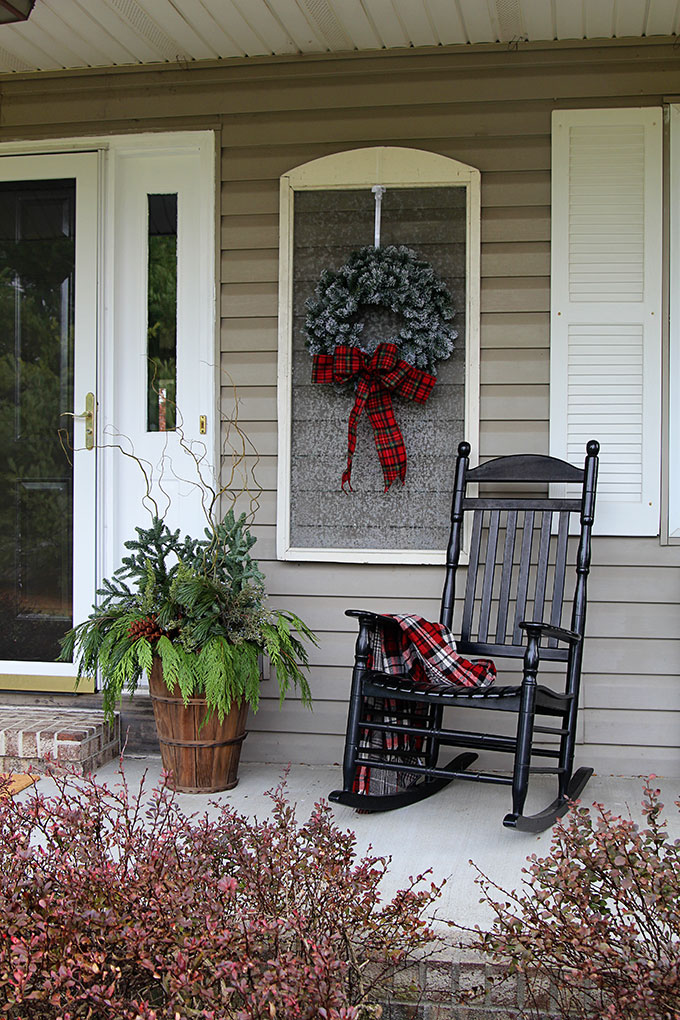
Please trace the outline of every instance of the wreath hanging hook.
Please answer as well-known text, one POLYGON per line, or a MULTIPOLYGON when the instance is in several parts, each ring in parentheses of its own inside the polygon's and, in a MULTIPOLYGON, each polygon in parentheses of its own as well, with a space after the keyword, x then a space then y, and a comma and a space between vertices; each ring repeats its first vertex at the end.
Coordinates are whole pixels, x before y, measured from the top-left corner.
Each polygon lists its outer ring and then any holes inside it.
POLYGON ((375 210, 374 233, 374 246, 376 249, 380 247, 381 223, 381 208, 382 198, 387 188, 380 185, 374 185, 371 190, 375 198, 375 210))

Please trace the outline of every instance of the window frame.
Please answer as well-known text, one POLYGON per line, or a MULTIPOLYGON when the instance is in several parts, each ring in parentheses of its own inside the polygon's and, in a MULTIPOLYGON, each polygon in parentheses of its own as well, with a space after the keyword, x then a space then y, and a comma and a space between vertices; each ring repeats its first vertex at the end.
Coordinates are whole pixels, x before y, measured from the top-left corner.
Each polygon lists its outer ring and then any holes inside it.
MULTIPOLYGON (((295 192, 306 190, 347 190, 369 188, 376 184, 391 188, 422 188, 461 186, 466 187, 466 318, 465 437, 471 444, 474 458, 478 456, 479 445, 480 284, 481 173, 478 169, 437 153, 401 147, 369 147, 325 156, 292 169, 280 178, 280 210, 277 407, 278 415, 277 556, 280 560, 362 563, 441 564, 445 562, 445 550, 409 550, 294 547, 290 545, 292 366, 293 330, 293 241, 295 192)), ((452 463, 456 451, 451 450, 452 463)))

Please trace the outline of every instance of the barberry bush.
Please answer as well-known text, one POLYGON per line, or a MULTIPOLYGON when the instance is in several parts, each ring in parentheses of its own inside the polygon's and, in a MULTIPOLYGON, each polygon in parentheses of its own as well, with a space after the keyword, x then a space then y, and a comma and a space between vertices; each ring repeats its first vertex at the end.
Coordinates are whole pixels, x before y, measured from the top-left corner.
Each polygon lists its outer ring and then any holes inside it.
POLYGON ((420 875, 384 903, 379 891, 389 860, 371 855, 358 859, 355 836, 334 826, 327 806, 317 804, 309 820, 299 824, 282 785, 272 792, 271 817, 254 822, 223 805, 212 815, 186 816, 164 784, 148 795, 143 784, 132 792, 121 773, 120 782, 110 788, 90 776, 80 781, 55 776, 58 792, 52 797, 0 798, 0 1020, 194 1020, 354 1020, 381 1015, 377 1000, 392 977, 432 944, 433 934, 426 921, 440 890, 420 875))
POLYGON ((549 853, 545 857, 529 856, 522 891, 509 893, 482 875, 479 881, 496 916, 491 931, 476 934, 475 947, 507 962, 507 975, 523 974, 527 991, 525 1016, 542 1017, 547 1015, 579 1020, 677 1020, 680 1016, 680 843, 669 839, 660 796, 651 776, 644 788, 643 827, 596 804, 590 809, 575 804, 566 822, 556 824, 549 853))

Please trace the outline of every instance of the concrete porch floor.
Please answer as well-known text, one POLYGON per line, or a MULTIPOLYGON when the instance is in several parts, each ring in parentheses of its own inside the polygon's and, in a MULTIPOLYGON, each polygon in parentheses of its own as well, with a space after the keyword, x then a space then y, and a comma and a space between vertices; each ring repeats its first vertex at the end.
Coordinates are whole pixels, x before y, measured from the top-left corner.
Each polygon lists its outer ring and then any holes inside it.
MULTIPOLYGON (((337 826, 355 831, 359 854, 371 845, 375 854, 393 857, 383 888, 385 897, 408 882, 408 878, 431 867, 435 881, 447 880, 438 904, 437 915, 467 926, 489 926, 493 914, 488 906, 479 902, 481 896, 470 859, 488 876, 508 891, 520 887, 527 855, 547 853, 551 839, 550 830, 537 836, 505 829, 501 822, 510 805, 508 788, 457 781, 430 799, 402 810, 379 814, 361 815, 346 807, 332 805, 337 826)), ((225 793, 206 795, 178 794, 180 806, 188 814, 214 811, 213 802, 228 803, 247 816, 265 817, 271 805, 264 792, 276 786, 286 771, 285 765, 241 763, 238 787, 225 793)), ((306 818, 317 801, 325 799, 341 782, 339 767, 291 765, 287 777, 288 799, 297 804, 298 821, 306 818)), ((595 775, 586 787, 580 802, 584 805, 600 802, 617 814, 641 818, 642 778, 595 775)), ((146 772, 147 791, 160 781, 161 763, 158 756, 128 756, 122 761, 125 774, 133 792, 146 772)), ((679 781, 661 778, 654 783, 661 788, 670 838, 680 838, 680 815, 673 801, 678 798, 679 781)), ((552 784, 544 777, 534 777, 529 809, 538 810, 553 798, 552 784)), ((97 770, 98 779, 114 786, 118 778, 119 761, 112 761, 97 770)), ((43 776, 37 787, 46 796, 55 790, 53 780, 43 776)), ((30 789, 18 796, 29 797, 30 789)))

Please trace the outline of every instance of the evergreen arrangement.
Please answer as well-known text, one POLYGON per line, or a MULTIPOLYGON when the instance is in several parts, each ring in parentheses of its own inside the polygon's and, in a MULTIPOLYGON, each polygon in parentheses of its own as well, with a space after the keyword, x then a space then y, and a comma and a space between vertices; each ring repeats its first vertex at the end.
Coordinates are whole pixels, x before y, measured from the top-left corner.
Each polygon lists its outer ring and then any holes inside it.
POLYGON ((264 579, 250 551, 256 539, 248 530, 245 513, 237 519, 231 509, 222 520, 205 529, 205 537, 195 539, 172 530, 156 515, 148 529, 136 528, 137 538, 124 543, 130 553, 98 592, 99 601, 88 618, 63 637, 60 661, 77 661, 78 680, 102 670, 104 710, 110 718, 123 691, 134 692, 145 672, 150 672, 155 655, 162 661, 164 680, 171 692, 178 686, 185 702, 196 694, 206 696, 208 713, 217 712, 221 721, 233 703, 244 699, 254 710, 258 707, 260 679, 259 654, 266 653, 275 669, 282 700, 292 685, 299 690, 303 705, 311 707, 311 694, 304 671, 309 667, 305 642, 317 643, 308 626, 293 613, 268 609, 264 589, 264 579))
POLYGON ((338 270, 328 269, 323 271, 313 297, 307 300, 304 333, 310 355, 331 354, 338 345, 362 348, 362 306, 372 305, 381 306, 400 316, 405 323, 397 334, 383 339, 384 343, 395 344, 400 358, 409 364, 435 376, 437 362, 448 358, 453 351, 457 332, 449 323, 455 314, 449 292, 430 264, 419 258, 413 250, 404 246, 366 247, 352 253, 346 263, 338 270))

